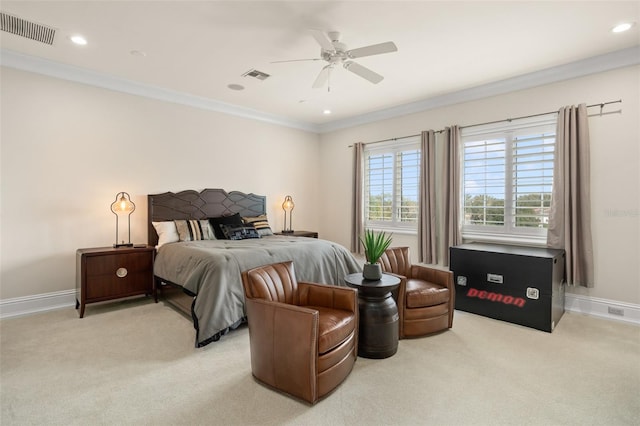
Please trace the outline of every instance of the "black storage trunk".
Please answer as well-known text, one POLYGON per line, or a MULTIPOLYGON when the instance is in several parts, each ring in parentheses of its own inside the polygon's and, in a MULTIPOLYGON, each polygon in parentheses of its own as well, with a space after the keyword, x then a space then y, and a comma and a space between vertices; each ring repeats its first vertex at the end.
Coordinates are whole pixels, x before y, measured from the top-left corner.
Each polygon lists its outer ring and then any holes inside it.
POLYGON ((456 309, 518 324, 549 332, 552 332, 564 312, 564 250, 512 246, 508 245, 471 243, 450 247, 450 269, 453 273, 456 292, 456 309))

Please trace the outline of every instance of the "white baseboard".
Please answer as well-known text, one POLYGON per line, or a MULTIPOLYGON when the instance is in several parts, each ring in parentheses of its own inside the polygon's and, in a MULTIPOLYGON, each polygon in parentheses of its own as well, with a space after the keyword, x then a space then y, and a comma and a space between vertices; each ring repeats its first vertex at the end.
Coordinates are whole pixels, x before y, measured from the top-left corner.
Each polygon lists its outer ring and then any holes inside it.
MULTIPOLYGON (((572 294, 565 292, 565 310, 598 317, 640 325, 640 305, 572 294), (610 313, 610 308, 623 315, 610 313)), ((0 319, 29 315, 59 309, 75 307, 75 289, 9 299, 0 301, 0 319)))
POLYGON ((8 299, 0 301, 0 319, 29 315, 54 310, 72 307, 75 307, 76 299, 76 294, 75 289, 62 291, 8 299))
POLYGON ((636 325, 640 325, 640 305, 633 304, 598 298, 579 295, 575 294, 565 293, 565 310, 603 318, 631 323, 636 325), (615 313, 611 313, 612 309, 615 313))

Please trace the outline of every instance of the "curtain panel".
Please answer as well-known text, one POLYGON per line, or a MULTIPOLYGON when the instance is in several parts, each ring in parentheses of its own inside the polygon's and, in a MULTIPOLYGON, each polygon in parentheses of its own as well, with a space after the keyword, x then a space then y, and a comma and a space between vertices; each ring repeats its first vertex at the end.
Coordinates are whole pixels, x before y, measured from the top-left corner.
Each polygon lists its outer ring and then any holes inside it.
POLYGON ((594 281, 593 252, 591 226, 590 175, 590 146, 588 126, 588 116, 586 104, 581 104, 577 107, 569 106, 560 108, 558 114, 555 155, 554 176, 547 237, 547 247, 565 250, 565 275, 567 284, 588 287, 593 287, 594 281))
POLYGON ((460 220, 459 194, 460 188, 460 160, 459 156, 460 130, 458 126, 452 126, 444 129, 441 137, 436 140, 436 135, 433 130, 423 131, 421 135, 421 174, 419 200, 418 241, 419 253, 419 259, 420 263, 449 265, 449 247, 460 244, 461 240, 459 224, 460 220), (440 166, 440 174, 436 173, 437 164, 440 166))
POLYGON ((363 159, 364 143, 360 142, 354 144, 353 171, 353 177, 352 222, 351 251, 355 253, 362 254, 362 251, 360 241, 360 237, 364 231, 363 218, 362 193, 363 189, 363 159))
POLYGON ((436 199, 435 166, 436 162, 435 133, 432 129, 421 133, 420 179, 418 230, 418 255, 420 263, 437 264, 437 246, 436 199))
POLYGON ((449 247, 461 244, 460 221, 460 144, 461 142, 459 126, 455 125, 445 129, 444 166, 442 171, 443 205, 444 211, 442 215, 443 225, 442 240, 441 244, 442 248, 442 264, 449 267, 449 247))

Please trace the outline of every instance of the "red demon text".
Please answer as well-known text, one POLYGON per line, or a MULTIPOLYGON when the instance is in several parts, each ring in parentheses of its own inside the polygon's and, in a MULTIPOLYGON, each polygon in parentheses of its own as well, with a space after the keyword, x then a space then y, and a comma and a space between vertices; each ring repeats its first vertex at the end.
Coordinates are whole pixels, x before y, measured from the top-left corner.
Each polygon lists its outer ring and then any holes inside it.
POLYGON ((521 308, 525 305, 526 301, 524 298, 511 296, 493 292, 481 291, 474 288, 469 288, 466 296, 469 297, 492 301, 493 302, 497 302, 509 305, 513 305, 521 308))

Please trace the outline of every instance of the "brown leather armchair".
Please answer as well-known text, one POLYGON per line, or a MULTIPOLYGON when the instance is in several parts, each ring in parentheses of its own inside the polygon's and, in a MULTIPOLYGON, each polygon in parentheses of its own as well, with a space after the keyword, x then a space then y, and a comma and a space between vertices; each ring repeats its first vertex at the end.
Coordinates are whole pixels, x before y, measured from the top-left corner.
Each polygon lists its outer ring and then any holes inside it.
POLYGON ((249 328, 252 373, 256 379, 272 387, 313 404, 334 389, 350 374, 357 357, 358 315, 357 290, 350 288, 296 281, 293 263, 289 261, 255 268, 242 273, 242 278, 246 300, 245 304, 249 328))
POLYGON ((400 338, 422 336, 447 329, 452 327, 455 302, 455 290, 453 284, 453 272, 433 268, 422 265, 412 265, 408 247, 395 247, 387 249, 379 261, 383 271, 397 275, 401 280, 397 295, 400 328, 399 332, 400 338))

